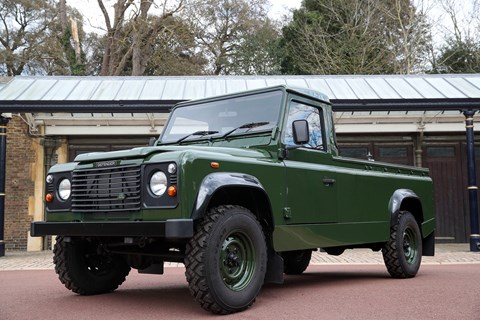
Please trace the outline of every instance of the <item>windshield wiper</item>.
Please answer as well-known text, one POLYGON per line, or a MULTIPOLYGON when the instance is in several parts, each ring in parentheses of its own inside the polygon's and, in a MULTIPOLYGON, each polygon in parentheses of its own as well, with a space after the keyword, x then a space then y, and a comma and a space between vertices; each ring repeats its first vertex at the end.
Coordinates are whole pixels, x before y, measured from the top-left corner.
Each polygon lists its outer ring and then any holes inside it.
POLYGON ((202 136, 214 134, 218 133, 218 131, 196 131, 181 138, 174 143, 179 143, 192 136, 202 136))
POLYGON ((234 132, 240 129, 251 129, 257 127, 263 126, 268 124, 271 122, 254 122, 250 123, 247 123, 233 129, 225 133, 221 138, 223 139, 225 138, 234 132))

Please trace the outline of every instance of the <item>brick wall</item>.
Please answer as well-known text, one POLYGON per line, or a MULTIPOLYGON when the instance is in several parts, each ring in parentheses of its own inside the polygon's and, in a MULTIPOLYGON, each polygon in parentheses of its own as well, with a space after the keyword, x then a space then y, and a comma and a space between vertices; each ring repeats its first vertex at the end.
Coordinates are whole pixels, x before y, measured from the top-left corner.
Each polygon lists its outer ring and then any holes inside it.
POLYGON ((29 197, 34 195, 34 183, 32 180, 32 166, 35 162, 35 153, 32 149, 32 139, 28 134, 28 126, 19 116, 14 116, 7 125, 7 149, 6 172, 5 224, 5 235, 4 237, 6 250, 26 250, 27 246, 27 239, 28 232, 32 218, 29 214, 29 197))

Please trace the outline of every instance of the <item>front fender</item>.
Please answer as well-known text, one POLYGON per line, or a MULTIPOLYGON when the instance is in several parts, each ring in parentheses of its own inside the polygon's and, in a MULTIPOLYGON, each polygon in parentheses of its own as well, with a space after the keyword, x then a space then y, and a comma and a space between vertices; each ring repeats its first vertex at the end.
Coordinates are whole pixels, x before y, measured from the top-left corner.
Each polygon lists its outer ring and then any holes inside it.
POLYGON ((206 211, 209 203, 216 191, 224 187, 229 187, 233 186, 240 187, 246 187, 258 189, 265 193, 266 193, 264 188, 258 179, 254 176, 242 173, 230 172, 218 172, 216 173, 212 173, 208 175, 202 180, 196 199, 191 218, 195 220, 202 217, 206 211))

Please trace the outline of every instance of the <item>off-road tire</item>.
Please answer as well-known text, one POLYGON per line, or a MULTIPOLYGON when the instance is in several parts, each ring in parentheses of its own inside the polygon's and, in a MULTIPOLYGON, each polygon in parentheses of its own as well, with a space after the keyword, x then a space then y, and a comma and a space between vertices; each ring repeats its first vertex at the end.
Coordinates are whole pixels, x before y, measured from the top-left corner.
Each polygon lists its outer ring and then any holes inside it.
POLYGON ((91 295, 111 292, 118 288, 125 280, 130 270, 129 265, 119 256, 107 254, 100 254, 98 251, 98 243, 95 241, 89 241, 78 238, 72 238, 67 243, 63 236, 57 236, 53 252, 54 258, 55 270, 59 277, 60 281, 64 284, 66 288, 80 295, 91 295))
POLYGON ((311 260, 312 250, 297 250, 295 251, 282 252, 281 255, 284 261, 284 273, 288 275, 298 275, 303 273, 307 268, 311 260))
POLYGON ((390 238, 385 244, 382 249, 383 258, 389 274, 394 278, 410 278, 415 277, 420 267, 422 255, 422 239, 420 230, 417 222, 412 214, 407 211, 401 211, 398 216, 397 222, 391 226, 390 234, 390 238))
POLYGON ((253 304, 264 282, 267 263, 267 250, 265 238, 261 225, 253 214, 244 207, 225 205, 210 209, 197 225, 194 237, 187 243, 185 260, 186 276, 191 294, 204 310, 217 314, 228 314, 244 310, 253 304))

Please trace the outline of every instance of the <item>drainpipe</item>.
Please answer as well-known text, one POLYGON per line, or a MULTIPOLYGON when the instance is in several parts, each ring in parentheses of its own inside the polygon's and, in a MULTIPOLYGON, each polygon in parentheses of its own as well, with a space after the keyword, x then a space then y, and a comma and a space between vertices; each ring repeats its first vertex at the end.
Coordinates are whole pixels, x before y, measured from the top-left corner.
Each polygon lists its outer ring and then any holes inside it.
POLYGON ((416 137, 415 161, 415 166, 420 167, 424 166, 423 165, 422 157, 423 151, 424 132, 425 126, 423 119, 422 121, 418 126, 418 130, 419 134, 416 137))
POLYGON ((6 160, 6 151, 7 129, 7 125, 10 119, 9 117, 4 116, 4 114, 0 114, 0 257, 4 257, 5 253, 4 231, 5 225, 5 184, 6 160))
POLYGON ((476 252, 480 251, 480 233, 479 228, 478 205, 478 187, 476 181, 475 149, 474 132, 474 115, 479 110, 465 110, 463 113, 466 119, 467 152, 468 182, 469 205, 470 213, 470 252, 476 252))

